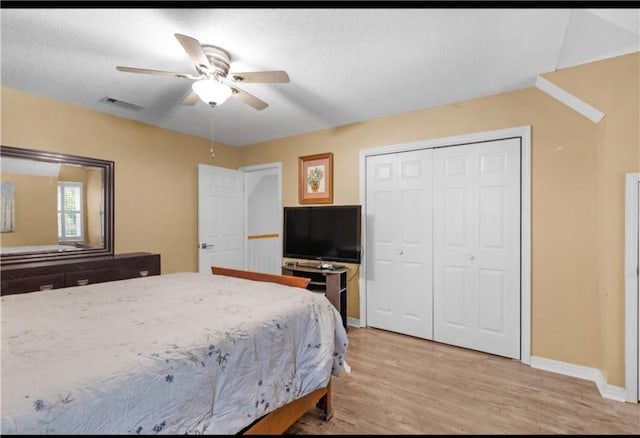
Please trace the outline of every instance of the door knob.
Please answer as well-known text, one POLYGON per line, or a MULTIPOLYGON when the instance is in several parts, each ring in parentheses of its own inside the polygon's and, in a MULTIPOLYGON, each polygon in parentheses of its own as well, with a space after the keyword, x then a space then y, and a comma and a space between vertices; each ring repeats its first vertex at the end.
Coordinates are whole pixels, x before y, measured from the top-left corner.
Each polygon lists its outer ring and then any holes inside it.
POLYGON ((201 243, 200 246, 201 249, 205 249, 212 248, 215 246, 213 244, 201 243))
POLYGON ((399 249, 401 250, 398 250, 398 254, 401 255, 403 254, 403 250, 399 249))
POLYGON ((475 259, 474 255, 468 255, 468 260, 473 260, 475 259))

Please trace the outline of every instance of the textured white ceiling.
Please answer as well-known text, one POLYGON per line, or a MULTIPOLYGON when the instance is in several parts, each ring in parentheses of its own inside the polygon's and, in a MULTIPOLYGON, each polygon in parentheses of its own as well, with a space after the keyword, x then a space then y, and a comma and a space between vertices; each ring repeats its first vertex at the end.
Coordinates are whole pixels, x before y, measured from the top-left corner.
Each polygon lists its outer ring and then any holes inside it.
POLYGON ((640 50, 640 9, 410 9, 404 8, 348 9, 226 8, 218 9, 1 9, 1 85, 108 113, 235 146, 240 146, 532 86, 538 74, 640 50), (242 88, 270 104, 260 112, 234 98, 213 109, 201 102, 192 107, 178 104, 190 90, 191 79, 118 72, 117 65, 195 74, 194 65, 173 34, 186 34, 205 44, 219 45, 231 54, 231 71, 285 70, 291 78, 288 84, 242 84, 242 88), (105 95, 143 107, 139 112, 119 108, 99 102, 105 95))

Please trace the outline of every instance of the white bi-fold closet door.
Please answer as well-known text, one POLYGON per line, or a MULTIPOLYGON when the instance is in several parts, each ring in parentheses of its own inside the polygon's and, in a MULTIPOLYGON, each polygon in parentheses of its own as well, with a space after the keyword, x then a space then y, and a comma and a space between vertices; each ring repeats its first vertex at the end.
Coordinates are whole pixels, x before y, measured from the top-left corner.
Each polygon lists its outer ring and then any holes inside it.
POLYGON ((520 357, 520 140, 516 138, 370 156, 366 162, 367 323, 371 326, 513 358, 520 357))
POLYGON ((432 233, 431 229, 432 205, 432 149, 420 150, 367 157, 366 188, 367 234, 366 241, 367 285, 367 325, 432 340, 432 233))

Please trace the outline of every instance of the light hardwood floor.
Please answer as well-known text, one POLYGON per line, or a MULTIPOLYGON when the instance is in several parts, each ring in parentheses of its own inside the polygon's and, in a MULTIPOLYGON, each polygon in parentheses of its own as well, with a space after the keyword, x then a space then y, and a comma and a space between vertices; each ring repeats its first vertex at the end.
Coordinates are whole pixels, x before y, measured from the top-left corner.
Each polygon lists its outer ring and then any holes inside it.
POLYGON ((603 399, 593 382, 535 369, 514 360, 371 328, 350 328, 348 335, 350 344, 345 357, 353 372, 333 379, 334 417, 327 423, 319 419, 319 410, 311 410, 288 430, 288 434, 581 434, 640 434, 640 404, 603 399))

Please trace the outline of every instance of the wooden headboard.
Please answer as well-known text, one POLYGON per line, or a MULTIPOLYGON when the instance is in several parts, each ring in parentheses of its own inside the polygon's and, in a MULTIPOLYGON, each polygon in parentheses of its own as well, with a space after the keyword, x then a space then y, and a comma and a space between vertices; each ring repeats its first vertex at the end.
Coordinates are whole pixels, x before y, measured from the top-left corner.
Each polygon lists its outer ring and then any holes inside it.
POLYGON ((271 282, 295 287, 306 288, 311 278, 286 275, 281 275, 249 271, 213 266, 211 268, 212 274, 222 275, 259 281, 271 282))

